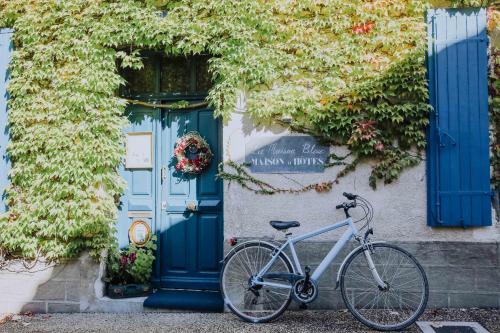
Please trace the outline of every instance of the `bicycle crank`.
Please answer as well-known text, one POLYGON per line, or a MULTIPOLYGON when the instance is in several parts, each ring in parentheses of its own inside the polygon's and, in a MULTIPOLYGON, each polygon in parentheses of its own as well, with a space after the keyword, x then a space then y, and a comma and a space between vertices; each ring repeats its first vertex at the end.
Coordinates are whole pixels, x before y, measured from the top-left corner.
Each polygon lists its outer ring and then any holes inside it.
POLYGON ((315 300, 318 294, 318 289, 317 285, 314 281, 304 278, 296 281, 293 287, 293 296, 296 301, 302 303, 309 303, 315 300))

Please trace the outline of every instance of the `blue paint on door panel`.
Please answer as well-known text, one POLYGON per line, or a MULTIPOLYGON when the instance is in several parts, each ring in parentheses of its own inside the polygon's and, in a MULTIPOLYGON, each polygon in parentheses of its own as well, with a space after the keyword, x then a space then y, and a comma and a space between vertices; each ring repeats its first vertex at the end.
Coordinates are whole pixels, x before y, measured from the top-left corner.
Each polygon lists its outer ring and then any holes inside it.
MULTIPOLYGON (((153 168, 143 169, 126 169, 124 162, 119 170, 126 183, 126 187, 125 192, 120 201, 118 222, 117 229, 117 236, 120 247, 123 247, 129 244, 128 229, 135 218, 144 220, 149 223, 152 229, 155 230, 156 214, 156 198, 157 168, 154 162, 153 168), (129 213, 143 214, 149 217, 129 217, 129 213)), ((159 126, 159 111, 155 109, 132 105, 127 108, 126 114, 131 124, 124 131, 125 133, 134 132, 152 132, 153 136, 153 163, 156 159, 156 153, 157 129, 159 126)))
POLYGON ((430 101, 435 110, 431 115, 428 133, 428 225, 433 226, 457 226, 466 227, 491 225, 491 202, 488 118, 487 59, 486 9, 435 9, 428 12, 428 34, 429 38, 428 59, 430 101))
POLYGON ((222 182, 216 178, 217 166, 220 160, 221 146, 221 126, 219 120, 214 119, 213 110, 205 109, 192 111, 172 111, 164 113, 161 143, 161 154, 162 165, 168 169, 167 176, 163 181, 161 187, 161 225, 159 230, 161 241, 159 245, 159 271, 155 276, 156 285, 163 288, 174 288, 208 290, 219 290, 219 278, 220 262, 222 255, 223 232, 222 227, 222 182), (189 131, 197 131, 207 140, 214 155, 211 165, 201 175, 185 175, 175 169, 176 160, 173 156, 173 152, 177 139, 189 131), (197 208, 196 212, 188 211, 186 207, 187 203, 195 203, 197 208))

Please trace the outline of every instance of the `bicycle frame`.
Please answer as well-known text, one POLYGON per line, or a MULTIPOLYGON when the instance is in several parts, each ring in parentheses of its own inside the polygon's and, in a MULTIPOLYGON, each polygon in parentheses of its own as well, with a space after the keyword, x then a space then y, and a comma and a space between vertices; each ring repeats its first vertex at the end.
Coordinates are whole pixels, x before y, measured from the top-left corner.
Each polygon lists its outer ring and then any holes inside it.
MULTIPOLYGON (((292 286, 278 283, 263 281, 263 277, 272 266, 280 254, 289 246, 293 259, 294 271, 303 276, 301 265, 296 252, 294 244, 299 242, 337 229, 343 227, 348 226, 347 230, 346 230, 324 258, 316 269, 312 273, 310 278, 313 282, 317 282, 322 275, 338 254, 343 247, 353 238, 358 235, 359 231, 358 230, 353 222, 351 217, 350 217, 342 221, 302 235, 288 239, 276 252, 271 259, 252 280, 255 285, 270 286, 278 288, 290 289, 292 286)), ((368 250, 364 252, 375 280, 382 288, 386 285, 381 279, 376 270, 368 250)))

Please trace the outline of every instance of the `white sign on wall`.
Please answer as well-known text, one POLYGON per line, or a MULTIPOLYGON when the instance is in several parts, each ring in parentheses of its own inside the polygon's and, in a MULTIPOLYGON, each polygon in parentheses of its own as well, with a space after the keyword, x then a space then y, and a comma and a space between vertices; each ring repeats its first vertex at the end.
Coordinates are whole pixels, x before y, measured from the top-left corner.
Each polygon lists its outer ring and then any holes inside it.
POLYGON ((153 168, 153 147, 152 132, 131 132, 127 133, 126 148, 126 160, 125 167, 129 169, 148 168, 153 168))

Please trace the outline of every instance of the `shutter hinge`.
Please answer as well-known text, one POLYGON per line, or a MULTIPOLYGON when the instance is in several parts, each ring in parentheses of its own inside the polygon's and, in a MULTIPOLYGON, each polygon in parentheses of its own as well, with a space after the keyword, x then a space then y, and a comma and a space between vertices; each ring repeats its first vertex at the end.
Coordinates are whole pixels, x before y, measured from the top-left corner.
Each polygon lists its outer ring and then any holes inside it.
POLYGON ((440 147, 446 147, 446 144, 443 143, 443 136, 444 136, 448 137, 448 141, 450 141, 452 146, 456 146, 457 144, 455 139, 447 132, 443 130, 439 127, 437 127, 438 137, 439 142, 438 142, 440 147))

